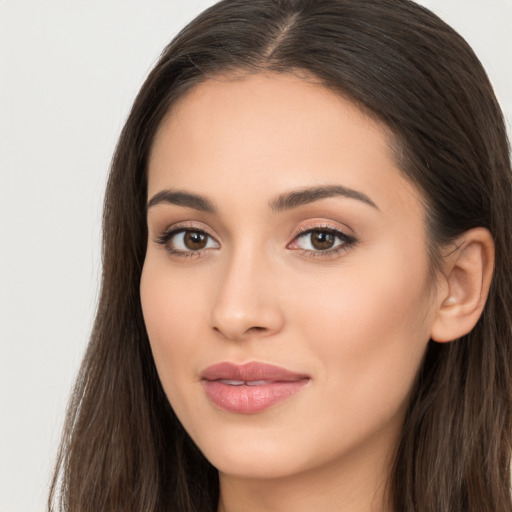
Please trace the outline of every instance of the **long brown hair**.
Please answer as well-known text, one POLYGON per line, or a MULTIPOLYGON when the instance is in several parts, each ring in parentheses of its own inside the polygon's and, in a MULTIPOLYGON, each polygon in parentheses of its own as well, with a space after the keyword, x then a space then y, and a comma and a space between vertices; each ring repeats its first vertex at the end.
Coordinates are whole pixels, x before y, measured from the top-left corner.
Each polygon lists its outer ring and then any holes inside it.
POLYGON ((396 153, 402 172, 420 189, 427 209, 431 263, 434 271, 441 257, 439 248, 472 227, 483 226, 492 233, 496 246, 495 273, 484 312, 472 333, 446 345, 430 342, 413 391, 389 482, 394 507, 397 511, 434 512, 511 512, 510 473, 512 418, 512 236, 512 179, 509 150, 503 118, 483 68, 465 41, 431 12, 408 0, 224 0, 205 11, 178 34, 165 50, 137 96, 114 155, 104 205, 102 291, 94 328, 71 400, 49 501, 49 510, 105 512, 216 511, 218 496, 218 474, 193 444, 172 411, 157 376, 141 312, 139 284, 146 248, 146 179, 148 153, 157 127, 176 99, 200 81, 229 72, 304 72, 353 101, 367 112, 384 122, 396 136, 396 153))

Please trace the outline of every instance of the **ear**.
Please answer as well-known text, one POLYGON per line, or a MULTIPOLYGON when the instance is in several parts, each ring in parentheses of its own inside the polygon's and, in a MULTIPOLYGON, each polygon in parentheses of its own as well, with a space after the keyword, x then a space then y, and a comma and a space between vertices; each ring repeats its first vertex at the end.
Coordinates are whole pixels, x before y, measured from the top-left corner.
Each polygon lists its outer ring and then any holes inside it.
POLYGON ((454 340, 470 332, 476 324, 482 313, 488 294, 491 282, 494 265, 494 242, 492 236, 486 228, 474 228, 464 233, 456 242, 456 249, 445 257, 442 266, 442 273, 439 278, 438 283, 436 301, 436 310, 430 333, 431 339, 438 342, 446 342, 454 340))

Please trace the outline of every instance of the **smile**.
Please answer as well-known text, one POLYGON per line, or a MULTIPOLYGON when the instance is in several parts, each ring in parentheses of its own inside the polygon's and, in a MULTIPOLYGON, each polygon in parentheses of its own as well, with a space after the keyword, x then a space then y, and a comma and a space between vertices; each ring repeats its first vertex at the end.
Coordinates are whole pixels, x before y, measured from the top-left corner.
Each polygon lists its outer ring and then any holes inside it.
POLYGON ((310 376, 295 373, 277 366, 253 362, 241 365, 225 362, 207 368, 200 374, 207 396, 214 405, 226 411, 242 414, 252 414, 264 411, 272 406, 289 398, 301 391, 310 380, 310 376))

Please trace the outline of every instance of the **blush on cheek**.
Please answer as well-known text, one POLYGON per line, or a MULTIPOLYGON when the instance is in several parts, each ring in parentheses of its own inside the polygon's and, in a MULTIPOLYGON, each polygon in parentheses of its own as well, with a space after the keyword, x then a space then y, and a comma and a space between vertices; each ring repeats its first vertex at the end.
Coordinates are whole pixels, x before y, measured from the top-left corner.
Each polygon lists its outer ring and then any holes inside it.
POLYGON ((428 324, 425 320, 429 304, 428 293, 422 283, 413 275, 407 275, 396 268, 396 272, 381 273, 368 271, 363 282, 351 277, 325 287, 318 287, 323 293, 315 293, 315 300, 308 302, 309 308, 297 308, 296 315, 306 339, 316 339, 315 350, 323 352, 322 360, 339 365, 346 377, 350 377, 352 387, 358 382, 366 381, 379 388, 379 375, 384 384, 389 378, 386 373, 393 372, 398 382, 408 383, 412 380, 421 360, 428 341, 428 324))

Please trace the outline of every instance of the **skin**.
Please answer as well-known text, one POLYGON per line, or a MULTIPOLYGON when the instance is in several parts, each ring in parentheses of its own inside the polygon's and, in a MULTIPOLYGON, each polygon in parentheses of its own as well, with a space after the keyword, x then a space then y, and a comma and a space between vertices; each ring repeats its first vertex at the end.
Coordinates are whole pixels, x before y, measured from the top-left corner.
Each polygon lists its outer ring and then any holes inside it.
POLYGON ((219 511, 388 511, 385 484, 410 391, 436 319, 439 301, 430 276, 426 246, 425 214, 419 194, 400 171, 390 148, 392 140, 384 126, 369 118, 349 101, 319 85, 293 76, 264 73, 205 81, 177 102, 157 133, 149 160, 148 201, 162 191, 171 189, 204 196, 216 209, 215 213, 163 202, 148 207, 149 239, 141 283, 141 298, 146 325, 157 369, 169 401, 191 437, 220 473, 221 491, 219 511), (240 414, 223 411, 209 401, 199 375, 205 367, 225 361, 270 363, 311 377, 307 385, 296 395, 257 414, 240 414), (338 184, 364 194, 374 205, 356 198, 340 196, 324 198, 276 213, 268 205, 278 196, 298 189, 338 184), (337 229, 356 240, 352 245, 336 238, 337 253, 318 250, 307 230, 337 229), (188 248, 179 234, 161 244, 162 234, 176 228, 207 233, 207 245, 202 251, 188 248))

